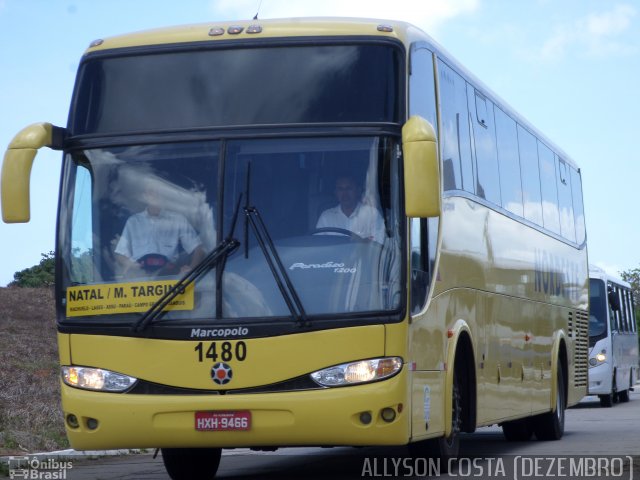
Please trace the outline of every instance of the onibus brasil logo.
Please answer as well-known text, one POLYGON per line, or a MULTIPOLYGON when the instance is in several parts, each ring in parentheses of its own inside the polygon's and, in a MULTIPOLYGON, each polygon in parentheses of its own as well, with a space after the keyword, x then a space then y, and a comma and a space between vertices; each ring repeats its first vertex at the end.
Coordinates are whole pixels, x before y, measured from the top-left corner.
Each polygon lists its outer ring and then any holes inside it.
POLYGON ((72 461, 64 460, 53 458, 41 458, 37 456, 12 456, 8 458, 9 476, 10 479, 31 479, 54 480, 60 480, 67 479, 67 471, 72 468, 72 461))

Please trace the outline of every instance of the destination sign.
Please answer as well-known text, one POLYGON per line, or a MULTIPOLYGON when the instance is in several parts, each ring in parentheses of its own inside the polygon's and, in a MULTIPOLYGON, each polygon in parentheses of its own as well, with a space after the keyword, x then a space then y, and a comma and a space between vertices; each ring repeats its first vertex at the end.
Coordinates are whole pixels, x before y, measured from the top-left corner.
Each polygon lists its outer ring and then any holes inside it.
MULTIPOLYGON (((68 317, 128 313, 145 312, 163 295, 175 285, 177 281, 158 281, 123 283, 104 284, 73 286, 67 289, 66 300, 66 313, 68 317)), ((192 310, 194 306, 194 296, 193 283, 174 298, 163 310, 192 310)))

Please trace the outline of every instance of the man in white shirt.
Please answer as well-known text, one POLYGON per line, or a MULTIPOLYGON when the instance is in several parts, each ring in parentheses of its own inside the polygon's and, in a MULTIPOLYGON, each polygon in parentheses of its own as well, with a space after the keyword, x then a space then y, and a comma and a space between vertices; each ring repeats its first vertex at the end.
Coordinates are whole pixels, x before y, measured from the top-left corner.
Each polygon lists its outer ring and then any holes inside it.
POLYGON ((194 267, 205 255, 201 242, 195 230, 184 216, 178 213, 162 210, 159 205, 157 192, 149 187, 143 194, 148 207, 141 212, 133 215, 128 219, 115 249, 117 259, 126 274, 132 270, 146 269, 147 271, 163 268, 169 273, 175 273, 178 268, 171 266, 178 261, 180 253, 180 247, 191 256, 189 265, 180 266, 179 270, 182 274, 194 267), (150 266, 158 268, 146 268, 150 266))
POLYGON ((315 228, 339 228, 348 230, 365 239, 372 240, 382 244, 384 240, 384 221, 378 210, 375 207, 361 203, 361 190, 354 180, 348 176, 341 176, 336 179, 335 194, 339 203, 336 207, 325 210, 319 218, 315 228))

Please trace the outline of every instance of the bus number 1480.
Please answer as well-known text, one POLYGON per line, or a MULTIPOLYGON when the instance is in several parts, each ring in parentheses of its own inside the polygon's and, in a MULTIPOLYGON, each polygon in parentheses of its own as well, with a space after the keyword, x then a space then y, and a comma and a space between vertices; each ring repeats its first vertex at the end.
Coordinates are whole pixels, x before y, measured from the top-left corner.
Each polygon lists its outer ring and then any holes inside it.
POLYGON ((226 362, 234 360, 243 361, 245 360, 247 352, 245 342, 239 341, 234 344, 230 342, 212 342, 207 346, 204 342, 199 342, 194 349, 197 353, 199 362, 203 362, 209 359, 213 362, 220 360, 226 362))

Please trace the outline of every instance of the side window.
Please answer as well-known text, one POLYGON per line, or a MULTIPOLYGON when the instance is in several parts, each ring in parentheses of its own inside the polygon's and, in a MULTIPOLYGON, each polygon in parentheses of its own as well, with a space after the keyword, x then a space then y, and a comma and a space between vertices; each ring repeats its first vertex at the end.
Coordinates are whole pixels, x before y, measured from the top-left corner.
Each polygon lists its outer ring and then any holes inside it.
POLYGON ((518 125, 517 129, 523 194, 523 206, 524 218, 538 225, 543 226, 542 202, 540 180, 540 172, 538 160, 538 155, 536 139, 530 132, 518 125))
POLYGON ((609 300, 608 304, 609 308, 611 323, 611 330, 620 331, 621 326, 620 323, 620 313, 619 309, 615 311, 612 306, 611 297, 618 297, 618 291, 616 286, 609 282, 608 287, 608 296, 609 300))
POLYGON ((555 157, 552 151, 538 140, 538 153, 540 169, 540 175, 542 199, 543 225, 547 229, 555 233, 560 234, 560 222, 558 206, 558 194, 557 187, 555 157))
POLYGON ((411 61, 411 74, 409 82, 409 114, 421 116, 430 122, 436 131, 437 135, 438 125, 436 111, 435 84, 433 61, 433 55, 431 51, 419 45, 412 46, 411 61))
POLYGON ((626 293, 622 287, 617 291, 620 292, 620 316, 621 330, 625 333, 629 331, 627 323, 627 304, 626 293))
POLYGON ((93 255, 99 253, 94 251, 93 213, 92 209, 93 203, 92 197, 93 183, 92 177, 88 168, 78 164, 75 180, 75 192, 73 200, 73 225, 71 233, 71 270, 70 274, 72 281, 82 284, 94 282, 93 255))
POLYGON ((624 326, 623 327, 625 332, 629 333, 631 330, 631 319, 629 316, 629 308, 628 297, 629 293, 627 290, 620 288, 620 295, 622 298, 622 312, 623 322, 624 326))
POLYGON ((637 325, 636 321, 635 308, 633 294, 630 294, 630 308, 632 323, 632 329, 634 333, 637 332, 637 325))
POLYGON ((575 222, 576 242, 581 245, 586 239, 586 228, 584 215, 582 187, 581 180, 581 176, 578 170, 570 167, 573 202, 574 220, 575 222))
POLYGON ((561 235, 567 239, 574 242, 576 240, 572 197, 570 173, 570 168, 565 161, 556 156, 558 171, 557 179, 558 191, 558 197, 560 212, 560 225, 561 235))
POLYGON ((465 80, 442 61, 438 61, 439 84, 441 112, 443 175, 444 190, 465 190, 474 194, 474 188, 469 126, 469 117, 467 103, 467 89, 465 80))
POLYGON ((426 219, 414 218, 410 219, 411 231, 411 292, 410 296, 411 302, 411 314, 416 314, 420 312, 425 303, 429 280, 429 267, 428 256, 427 233, 426 229, 427 223, 426 219))
POLYGON ((425 304, 434 269, 437 246, 437 241, 439 222, 438 218, 421 219, 413 217, 410 221, 411 249, 410 257, 411 279, 410 302, 412 315, 419 313, 425 304))
POLYGON ((513 119, 499 108, 495 106, 495 120, 500 179, 502 206, 509 211, 521 217, 524 216, 523 211, 523 200, 521 175, 516 123, 513 119))
POLYGON ((477 178, 476 193, 479 197, 483 198, 497 205, 501 205, 501 198, 499 174, 499 170, 496 150, 494 117, 493 110, 493 103, 483 95, 470 86, 469 87, 475 100, 475 108, 476 112, 473 124, 474 146, 475 144, 477 178))
POLYGON ((632 323, 633 325, 633 317, 631 313, 630 304, 630 291, 626 289, 622 290, 623 296, 623 300, 625 316, 625 324, 627 333, 633 331, 632 323))

